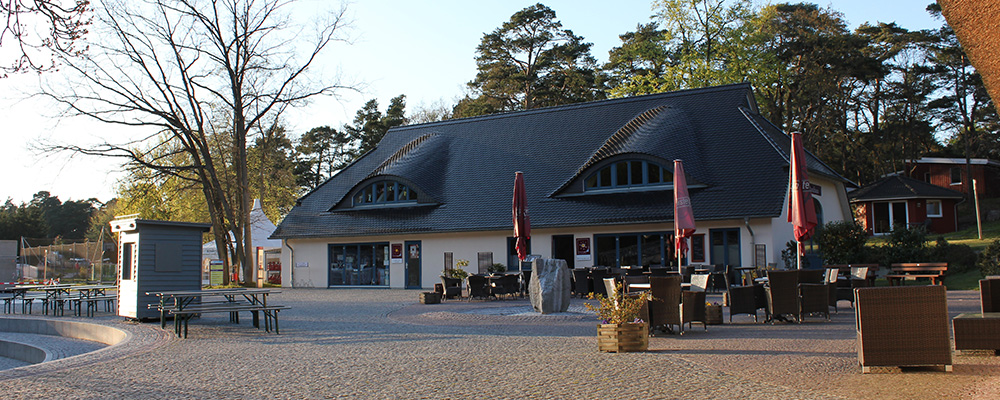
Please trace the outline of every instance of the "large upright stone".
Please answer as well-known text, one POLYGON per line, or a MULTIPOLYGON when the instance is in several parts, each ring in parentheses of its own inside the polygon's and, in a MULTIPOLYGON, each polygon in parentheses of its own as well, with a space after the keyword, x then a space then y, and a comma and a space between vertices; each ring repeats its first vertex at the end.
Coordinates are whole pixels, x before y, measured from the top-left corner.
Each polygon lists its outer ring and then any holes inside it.
POLYGON ((557 259, 538 259, 533 262, 532 276, 529 285, 530 301, 535 311, 543 314, 547 314, 567 311, 570 303, 571 289, 570 271, 565 260, 557 259))

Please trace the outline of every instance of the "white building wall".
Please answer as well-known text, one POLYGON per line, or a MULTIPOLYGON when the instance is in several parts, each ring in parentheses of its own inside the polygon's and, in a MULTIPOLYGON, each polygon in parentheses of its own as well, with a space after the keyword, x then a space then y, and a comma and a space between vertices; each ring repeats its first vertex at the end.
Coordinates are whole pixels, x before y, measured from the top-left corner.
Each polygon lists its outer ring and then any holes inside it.
MULTIPOLYGON (((386 242, 403 245, 406 241, 421 241, 421 284, 427 290, 438 282, 444 267, 444 253, 452 252, 454 262, 467 259, 470 265, 465 269, 472 274, 478 271, 478 252, 492 252, 494 263, 507 264, 507 238, 514 234, 511 230, 496 231, 369 237, 354 237, 286 240, 282 248, 282 271, 283 286, 324 288, 328 286, 328 245, 335 244, 386 242)), ((755 244, 765 244, 764 264, 771 263, 782 264, 781 252, 792 237, 792 227, 787 221, 787 197, 781 215, 776 218, 755 218, 748 220, 697 221, 696 234, 704 234, 706 264, 718 264, 723 262, 711 258, 711 229, 738 228, 740 233, 740 264, 744 266, 756 265, 755 244)), ((606 234, 673 231, 672 223, 662 223, 532 230, 532 253, 549 259, 553 256, 552 237, 556 235, 572 235, 576 238, 590 238, 591 254, 589 259, 577 259, 574 264, 579 268, 594 266, 596 259, 596 234, 606 234)), ((843 184, 819 177, 812 180, 823 188, 822 195, 814 196, 823 207, 823 222, 829 222, 851 218, 843 184)), ((405 248, 404 259, 389 264, 389 286, 393 288, 405 288, 405 248)))

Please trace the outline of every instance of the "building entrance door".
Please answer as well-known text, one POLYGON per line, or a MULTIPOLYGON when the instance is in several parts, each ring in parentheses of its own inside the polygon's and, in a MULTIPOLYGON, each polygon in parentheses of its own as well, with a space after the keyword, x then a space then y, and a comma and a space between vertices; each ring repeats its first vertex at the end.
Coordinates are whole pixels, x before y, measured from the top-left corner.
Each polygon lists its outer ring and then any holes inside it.
POLYGON ((574 260, 575 262, 575 250, 574 235, 553 235, 552 240, 552 259, 562 259, 566 261, 567 265, 571 269, 575 267, 574 260))
POLYGON ((406 285, 406 289, 417 289, 421 288, 421 241, 406 241, 405 244, 407 254, 405 267, 406 285))

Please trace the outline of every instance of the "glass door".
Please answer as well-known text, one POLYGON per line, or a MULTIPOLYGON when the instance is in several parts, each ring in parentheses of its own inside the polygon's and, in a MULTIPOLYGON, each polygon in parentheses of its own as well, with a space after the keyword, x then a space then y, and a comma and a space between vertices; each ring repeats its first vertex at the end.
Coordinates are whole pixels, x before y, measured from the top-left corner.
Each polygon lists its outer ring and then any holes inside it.
POLYGON ((421 288, 421 241, 406 241, 405 244, 407 254, 405 267, 406 285, 406 289, 417 289, 421 288))
POLYGON ((741 266, 740 239, 740 228, 728 228, 726 229, 711 229, 709 233, 711 244, 710 250, 711 264, 717 264, 729 265, 735 268, 741 266))

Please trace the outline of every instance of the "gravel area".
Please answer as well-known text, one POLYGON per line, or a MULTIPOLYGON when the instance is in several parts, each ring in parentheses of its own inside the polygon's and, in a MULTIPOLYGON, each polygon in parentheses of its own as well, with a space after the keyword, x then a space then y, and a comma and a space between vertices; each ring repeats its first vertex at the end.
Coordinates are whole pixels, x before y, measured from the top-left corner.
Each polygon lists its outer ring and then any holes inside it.
MULTIPOLYGON (((527 300, 448 302, 434 305, 417 304, 417 291, 352 289, 284 289, 268 301, 293 307, 280 313, 280 336, 252 328, 247 317, 234 326, 225 315, 208 315, 191 323, 188 339, 178 339, 155 323, 134 323, 106 315, 82 320, 111 325, 132 332, 132 339, 120 344, 50 362, 0 371, 0 393, 6 398, 171 398, 309 399, 318 398, 641 398, 743 398, 758 399, 895 398, 998 398, 1000 383, 1000 357, 979 353, 956 353, 953 373, 920 370, 861 375, 857 362, 853 314, 846 301, 830 322, 821 317, 807 318, 803 324, 756 325, 751 317, 736 316, 733 324, 694 328, 683 334, 651 337, 649 352, 616 354, 597 352, 595 317, 582 309, 583 300, 574 299, 570 312, 544 316, 525 312, 527 300)), ((978 309, 978 292, 949 292, 951 315, 978 309)), ((709 302, 722 300, 718 294, 709 294, 709 302)))

